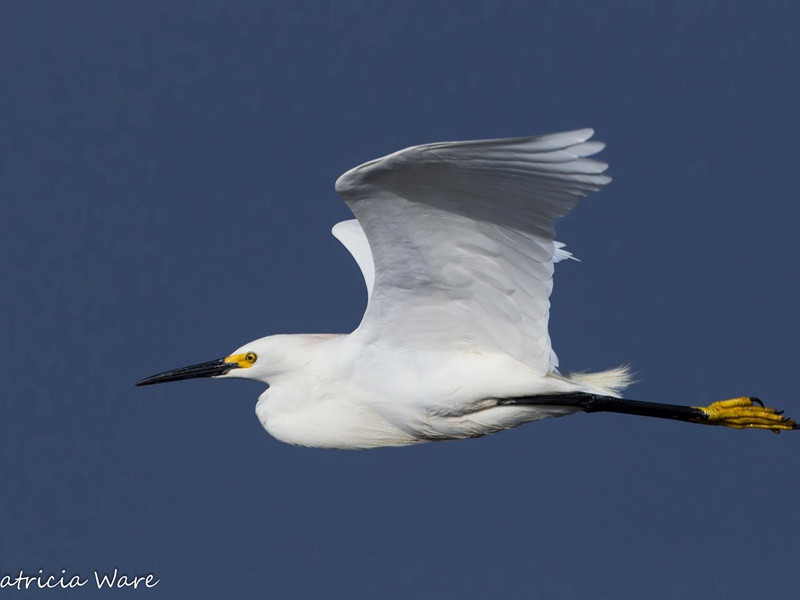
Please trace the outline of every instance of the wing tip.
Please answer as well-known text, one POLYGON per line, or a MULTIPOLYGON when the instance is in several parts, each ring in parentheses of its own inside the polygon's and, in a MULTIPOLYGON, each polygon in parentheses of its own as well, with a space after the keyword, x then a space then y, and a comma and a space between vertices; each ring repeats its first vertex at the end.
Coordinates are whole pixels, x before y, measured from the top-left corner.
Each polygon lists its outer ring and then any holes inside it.
POLYGON ((575 135, 583 138, 582 141, 585 141, 591 138, 595 135, 595 130, 589 126, 585 128, 577 129, 570 133, 576 134, 575 135))
POLYGON ((595 135, 595 129, 588 127, 578 129, 548 134, 537 136, 539 139, 552 137, 553 138, 559 138, 567 140, 573 140, 573 144, 579 144, 587 141, 595 135))
POLYGON ((373 167, 396 157, 399 161, 413 155, 416 159, 436 150, 438 161, 444 149, 466 149, 471 146, 476 147, 484 147, 492 145, 508 150, 521 152, 536 157, 536 160, 554 163, 571 163, 575 166, 580 165, 580 175, 594 177, 590 183, 601 186, 610 182, 611 178, 603 174, 608 168, 608 163, 590 157, 596 155, 606 148, 606 144, 599 140, 591 139, 596 131, 592 128, 588 127, 573 130, 526 137, 487 139, 431 143, 413 146, 367 162, 350 169, 341 175, 335 182, 335 191, 348 201, 359 199, 359 190, 366 182, 364 175, 372 171, 373 167))
POLYGON ((353 229, 353 221, 357 221, 354 219, 351 219, 339 222, 338 222, 332 226, 331 230, 331 234, 337 239, 341 240, 341 236, 346 234, 349 230, 353 229))
POLYGON ((505 140, 493 140, 497 142, 508 142, 529 152, 538 154, 549 153, 566 152, 580 158, 590 156, 601 152, 605 147, 605 143, 599 140, 592 139, 595 133, 593 128, 583 128, 574 130, 559 132, 521 138, 512 138, 505 140))

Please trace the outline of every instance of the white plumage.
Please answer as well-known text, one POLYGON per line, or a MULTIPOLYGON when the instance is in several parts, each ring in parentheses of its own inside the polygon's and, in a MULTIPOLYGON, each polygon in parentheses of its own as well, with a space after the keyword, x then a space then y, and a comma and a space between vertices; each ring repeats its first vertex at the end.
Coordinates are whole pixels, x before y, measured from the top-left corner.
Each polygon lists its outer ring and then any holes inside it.
POLYGON ((560 375, 547 328, 554 263, 571 256, 554 237, 554 221, 568 213, 583 196, 609 182, 605 164, 589 157, 604 148, 601 142, 589 141, 593 130, 583 130, 529 138, 429 144, 406 149, 356 167, 339 177, 335 187, 358 219, 337 224, 332 231, 354 257, 366 281, 369 298, 364 317, 354 333, 337 335, 276 335, 249 342, 222 360, 152 377, 141 384, 200 376, 259 379, 271 386, 259 398, 255 411, 266 430, 280 440, 299 445, 342 448, 365 448, 480 436, 545 417, 569 414, 577 409, 569 406, 499 406, 501 399, 575 392, 614 395, 629 382, 624 367, 596 374, 560 375))
MULTIPOLYGON (((585 130, 532 138, 432 144, 410 148, 354 168, 340 177, 335 186, 361 224, 371 249, 377 280, 358 334, 372 336, 400 348, 436 347, 456 351, 472 348, 503 353, 546 375, 558 363, 546 332, 555 252, 554 221, 571 210, 581 197, 607 183, 606 164, 587 157, 603 149, 602 142, 586 142, 594 132, 585 130)), ((365 273, 364 243, 349 248, 365 273)))
POLYGON ((568 212, 585 194, 609 182, 604 163, 588 158, 602 149, 602 143, 587 141, 594 132, 585 130, 531 138, 431 144, 410 148, 352 169, 339 178, 335 187, 358 219, 337 224, 332 231, 354 257, 364 277, 370 299, 360 326, 350 335, 314 336, 272 336, 243 346, 233 354, 255 352, 260 358, 252 368, 232 370, 227 376, 262 379, 271 385, 258 402, 256 411, 264 427, 277 438, 290 443, 314 446, 358 448, 480 436, 544 417, 571 413, 572 407, 497 406, 497 399, 574 391, 616 394, 629 380, 625 368, 570 378, 559 375, 547 328, 554 262, 570 256, 554 238, 554 221, 568 212))

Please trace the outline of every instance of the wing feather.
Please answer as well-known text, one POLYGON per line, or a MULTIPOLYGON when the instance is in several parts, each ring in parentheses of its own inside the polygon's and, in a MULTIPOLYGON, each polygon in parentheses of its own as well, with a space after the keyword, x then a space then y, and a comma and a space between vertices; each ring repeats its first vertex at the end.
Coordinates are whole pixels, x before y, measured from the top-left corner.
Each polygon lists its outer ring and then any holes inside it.
POLYGON ((364 232, 357 220, 351 219, 336 224, 332 229, 332 233, 345 247, 353 257, 362 273, 367 289, 368 297, 370 297, 374 283, 375 270, 372 256, 368 241, 364 232))
MULTIPOLYGON (((589 129, 536 137, 427 144, 409 148, 353 168, 338 179, 335 187, 356 216, 371 252, 374 280, 368 307, 356 333, 408 349, 472 349, 476 351, 505 353, 543 373, 556 369, 557 361, 547 330, 554 261, 572 257, 554 238, 554 220, 568 213, 583 196, 609 182, 606 164, 588 157, 603 149, 602 142, 588 140, 594 133, 589 129)), ((360 265, 369 286, 362 245, 357 252, 334 230, 360 265)))

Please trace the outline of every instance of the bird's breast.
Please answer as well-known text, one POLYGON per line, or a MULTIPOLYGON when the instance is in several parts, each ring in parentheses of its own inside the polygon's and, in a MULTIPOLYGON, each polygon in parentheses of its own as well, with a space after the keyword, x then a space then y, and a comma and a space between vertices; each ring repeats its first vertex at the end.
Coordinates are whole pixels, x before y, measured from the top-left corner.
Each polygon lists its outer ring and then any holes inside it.
POLYGON ((270 435, 281 441, 296 445, 327 448, 352 449, 407 445, 422 441, 394 425, 367 404, 358 400, 357 396, 329 394, 314 397, 293 395, 274 386, 260 396, 256 409, 256 413, 262 425, 270 435))

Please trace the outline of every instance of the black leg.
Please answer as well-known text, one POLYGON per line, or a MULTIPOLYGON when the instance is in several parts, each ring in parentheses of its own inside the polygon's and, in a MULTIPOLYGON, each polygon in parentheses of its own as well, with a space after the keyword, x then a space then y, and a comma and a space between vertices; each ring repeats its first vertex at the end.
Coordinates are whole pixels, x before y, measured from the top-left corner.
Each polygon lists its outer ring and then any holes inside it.
POLYGON ((793 420, 782 416, 782 413, 770 408, 766 408, 758 398, 742 397, 716 402, 706 407, 653 403, 585 393, 562 394, 511 398, 499 400, 498 405, 529 405, 568 406, 577 408, 585 412, 611 412, 670 419, 703 424, 728 426, 734 428, 755 428, 768 429, 777 433, 781 430, 790 430, 800 428, 793 420))

